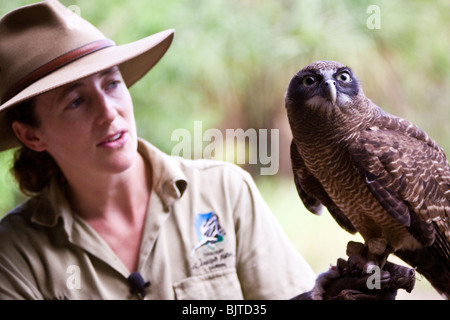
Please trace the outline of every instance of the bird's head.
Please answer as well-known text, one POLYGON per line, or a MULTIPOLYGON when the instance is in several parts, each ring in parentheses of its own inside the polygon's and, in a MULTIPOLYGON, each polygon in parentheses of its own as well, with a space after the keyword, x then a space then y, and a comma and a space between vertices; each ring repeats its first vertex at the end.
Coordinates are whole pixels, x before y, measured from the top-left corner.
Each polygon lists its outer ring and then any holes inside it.
POLYGON ((325 115, 333 113, 337 110, 342 110, 347 107, 349 107, 361 91, 359 84, 352 72, 351 69, 338 62, 332 61, 317 61, 308 65, 299 71, 291 80, 288 87, 285 98, 288 111, 293 108, 297 109, 306 108, 315 113, 319 112, 325 115))

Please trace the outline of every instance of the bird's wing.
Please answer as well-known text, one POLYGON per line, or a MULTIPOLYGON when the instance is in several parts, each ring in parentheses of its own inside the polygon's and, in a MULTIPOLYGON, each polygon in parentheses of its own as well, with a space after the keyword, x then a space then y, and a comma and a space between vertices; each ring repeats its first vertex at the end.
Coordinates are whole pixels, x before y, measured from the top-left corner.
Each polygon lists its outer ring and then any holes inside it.
POLYGON ((358 168, 368 187, 374 196, 388 213, 399 222, 406 226, 413 236, 424 245, 432 245, 437 238, 441 242, 442 254, 450 259, 450 169, 445 154, 439 146, 421 130, 405 120, 394 117, 386 117, 385 120, 381 119, 376 125, 361 132, 359 136, 349 144, 349 150, 355 166, 358 168))
POLYGON ((299 195, 306 208, 314 214, 320 215, 324 204, 325 206, 336 221, 342 228, 349 232, 354 234, 357 230, 343 213, 339 209, 330 198, 318 180, 310 173, 305 165, 303 160, 300 155, 293 140, 291 146, 291 160, 294 177, 294 181, 299 195))

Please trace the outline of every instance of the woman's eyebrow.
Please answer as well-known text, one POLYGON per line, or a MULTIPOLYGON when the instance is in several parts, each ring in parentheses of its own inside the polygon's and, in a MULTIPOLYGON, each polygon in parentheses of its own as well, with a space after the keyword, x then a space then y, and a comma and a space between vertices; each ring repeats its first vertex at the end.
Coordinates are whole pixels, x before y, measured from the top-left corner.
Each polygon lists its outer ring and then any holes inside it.
POLYGON ((63 89, 61 93, 58 95, 56 100, 55 101, 56 103, 60 103, 64 98, 67 95, 72 91, 77 88, 83 85, 82 84, 81 82, 76 82, 72 84, 63 89))
POLYGON ((99 76, 102 77, 112 74, 119 72, 119 68, 116 66, 112 67, 108 69, 104 70, 100 72, 99 71, 99 76))
MULTIPOLYGON (((75 89, 81 86, 82 86, 82 78, 81 80, 73 83, 74 84, 69 85, 61 91, 61 92, 58 96, 55 102, 58 103, 62 101, 60 100, 63 100, 65 96, 75 89)), ((119 72, 119 67, 115 66, 108 69, 102 71, 97 74, 101 78, 119 72)))

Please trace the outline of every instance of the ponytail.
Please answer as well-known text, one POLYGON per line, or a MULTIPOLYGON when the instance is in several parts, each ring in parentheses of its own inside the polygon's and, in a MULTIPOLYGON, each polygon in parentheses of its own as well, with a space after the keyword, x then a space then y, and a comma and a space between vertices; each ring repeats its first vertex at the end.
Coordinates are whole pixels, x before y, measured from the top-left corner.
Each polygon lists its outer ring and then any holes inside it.
MULTIPOLYGON (((14 158, 14 163, 11 169, 13 175, 18 183, 20 189, 25 195, 32 196, 40 193, 43 189, 47 187, 53 176, 61 180, 62 174, 57 164, 47 151, 38 152, 30 149, 23 144, 15 153, 14 158)), ((35 104, 33 98, 18 105, 7 111, 6 117, 10 126, 15 121, 21 122, 32 127, 39 127, 40 122, 35 113, 35 104)))

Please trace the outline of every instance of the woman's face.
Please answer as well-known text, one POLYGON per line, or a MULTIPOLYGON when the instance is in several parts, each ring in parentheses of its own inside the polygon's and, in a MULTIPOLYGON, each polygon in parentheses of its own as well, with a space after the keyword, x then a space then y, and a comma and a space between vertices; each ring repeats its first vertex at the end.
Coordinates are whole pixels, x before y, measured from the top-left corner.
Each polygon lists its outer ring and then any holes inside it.
POLYGON ((53 157, 67 177, 74 174, 103 172, 108 173, 119 173, 130 167, 134 161, 137 151, 137 137, 136 128, 131 97, 118 68, 114 67, 43 94, 35 98, 35 111, 40 124, 37 128, 33 128, 39 151, 45 150, 53 157))

